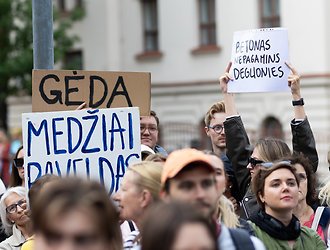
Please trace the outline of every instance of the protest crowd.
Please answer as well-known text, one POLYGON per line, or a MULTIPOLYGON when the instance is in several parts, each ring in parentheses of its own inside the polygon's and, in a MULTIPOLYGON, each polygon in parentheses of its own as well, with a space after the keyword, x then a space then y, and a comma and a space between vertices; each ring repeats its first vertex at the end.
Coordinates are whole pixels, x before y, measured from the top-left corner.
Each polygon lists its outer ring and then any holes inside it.
MULTIPOLYGON (((50 174, 39 176, 31 185, 27 185, 25 176, 24 147, 20 146, 19 139, 10 144, 3 131, 0 131, 0 165, 1 175, 0 190, 1 194, 0 209, 2 227, 0 249, 8 250, 29 249, 44 250, 79 249, 94 250, 117 249, 167 250, 268 249, 330 249, 330 180, 318 189, 319 182, 315 173, 318 167, 318 155, 312 130, 306 115, 300 89, 300 76, 292 65, 285 63, 291 71, 288 81, 292 96, 292 107, 294 114, 291 124, 293 150, 282 140, 274 138, 261 138, 255 145, 251 145, 242 120, 235 105, 234 94, 227 91, 228 83, 234 77, 229 74, 232 65, 230 62, 219 81, 224 101, 213 104, 205 114, 205 134, 211 139, 212 151, 202 151, 191 148, 179 149, 169 153, 158 144, 159 126, 160 122, 155 112, 151 111, 149 116, 140 116, 141 161, 127 166, 118 188, 111 195, 101 184, 91 180, 84 180, 77 177, 62 177, 50 174)), ((104 149, 108 146, 103 140, 104 149)))

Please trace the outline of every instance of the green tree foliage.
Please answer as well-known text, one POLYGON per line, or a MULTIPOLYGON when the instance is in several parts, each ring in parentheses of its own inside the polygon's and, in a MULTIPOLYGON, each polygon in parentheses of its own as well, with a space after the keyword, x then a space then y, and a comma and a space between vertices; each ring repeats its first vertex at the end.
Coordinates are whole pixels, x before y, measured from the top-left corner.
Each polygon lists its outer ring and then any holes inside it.
MULTIPOLYGON (((32 94, 31 84, 31 77, 33 65, 33 43, 32 20, 32 0, 0 0, 0 127, 7 128, 6 118, 7 114, 6 98, 10 95, 21 95, 32 94)), ((73 45, 78 39, 78 37, 67 34, 75 21, 81 20, 85 14, 85 10, 83 6, 76 6, 73 10, 65 13, 65 15, 54 7, 54 23, 53 27, 54 39, 54 58, 55 62, 64 60, 65 52, 71 49, 73 45)))

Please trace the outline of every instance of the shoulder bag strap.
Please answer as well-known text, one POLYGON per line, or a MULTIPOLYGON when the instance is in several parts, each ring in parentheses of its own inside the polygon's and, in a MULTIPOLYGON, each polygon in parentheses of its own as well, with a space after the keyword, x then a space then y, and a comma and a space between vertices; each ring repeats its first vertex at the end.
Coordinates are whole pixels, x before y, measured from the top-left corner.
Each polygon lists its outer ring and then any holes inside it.
POLYGON ((318 206, 314 216, 313 222, 311 228, 312 229, 315 231, 317 231, 317 228, 322 214, 325 207, 321 206, 319 208, 318 206))

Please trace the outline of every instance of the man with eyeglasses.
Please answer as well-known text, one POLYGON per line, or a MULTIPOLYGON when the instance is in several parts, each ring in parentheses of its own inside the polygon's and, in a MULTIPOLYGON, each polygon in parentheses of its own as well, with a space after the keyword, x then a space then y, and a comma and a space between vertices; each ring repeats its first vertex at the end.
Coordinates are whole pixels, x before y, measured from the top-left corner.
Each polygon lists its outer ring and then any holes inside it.
POLYGON ((239 208, 237 200, 239 200, 239 193, 236 179, 234 175, 234 171, 231 163, 226 155, 226 136, 224 127, 224 123, 226 119, 225 103, 222 101, 213 104, 207 112, 204 119, 205 125, 205 131, 207 135, 211 140, 212 145, 212 149, 215 154, 219 155, 224 163, 226 173, 227 177, 226 197, 230 199, 233 203, 237 212, 238 212, 239 208))
POLYGON ((140 117, 140 128, 141 140, 141 144, 145 145, 149 147, 156 153, 160 153, 167 156, 167 154, 166 150, 161 147, 162 146, 157 145, 158 140, 159 124, 159 119, 154 111, 150 111, 150 116, 140 117))
POLYGON ((225 134, 224 125, 223 124, 226 119, 225 107, 224 102, 217 102, 212 105, 206 114, 204 119, 205 123, 205 131, 208 137, 210 137, 212 145, 213 152, 217 154, 218 155, 222 155, 226 153, 226 138, 225 134))

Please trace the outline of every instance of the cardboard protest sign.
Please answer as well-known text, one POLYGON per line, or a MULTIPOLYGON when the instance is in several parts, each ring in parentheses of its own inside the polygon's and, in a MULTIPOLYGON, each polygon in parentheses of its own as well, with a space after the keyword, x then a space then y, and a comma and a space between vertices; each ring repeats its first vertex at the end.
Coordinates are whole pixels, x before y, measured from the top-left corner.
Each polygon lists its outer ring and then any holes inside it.
POLYGON ((120 72, 98 71, 80 71, 58 70, 33 70, 32 75, 32 112, 38 112, 71 110, 75 110, 79 105, 85 102, 86 106, 94 109, 105 108, 130 107, 139 107, 141 116, 148 116, 150 113, 150 89, 151 77, 150 73, 144 72, 120 72))
POLYGON ((231 61, 233 62, 229 73, 234 80, 228 82, 228 92, 260 92, 283 91, 287 91, 291 89, 288 86, 288 76, 290 72, 289 68, 285 65, 285 61, 289 62, 288 47, 288 38, 287 29, 283 28, 272 28, 266 29, 251 30, 235 32, 233 37, 232 54, 231 61))
POLYGON ((132 108, 123 108, 69 111, 37 113, 26 113, 22 115, 23 140, 25 173, 25 179, 26 187, 29 188, 36 179, 46 174, 53 174, 64 177, 67 176, 78 176, 83 178, 96 180, 103 184, 110 193, 114 191, 118 190, 120 181, 124 174, 127 167, 132 164, 141 160, 140 127, 140 119, 138 107, 132 108))

